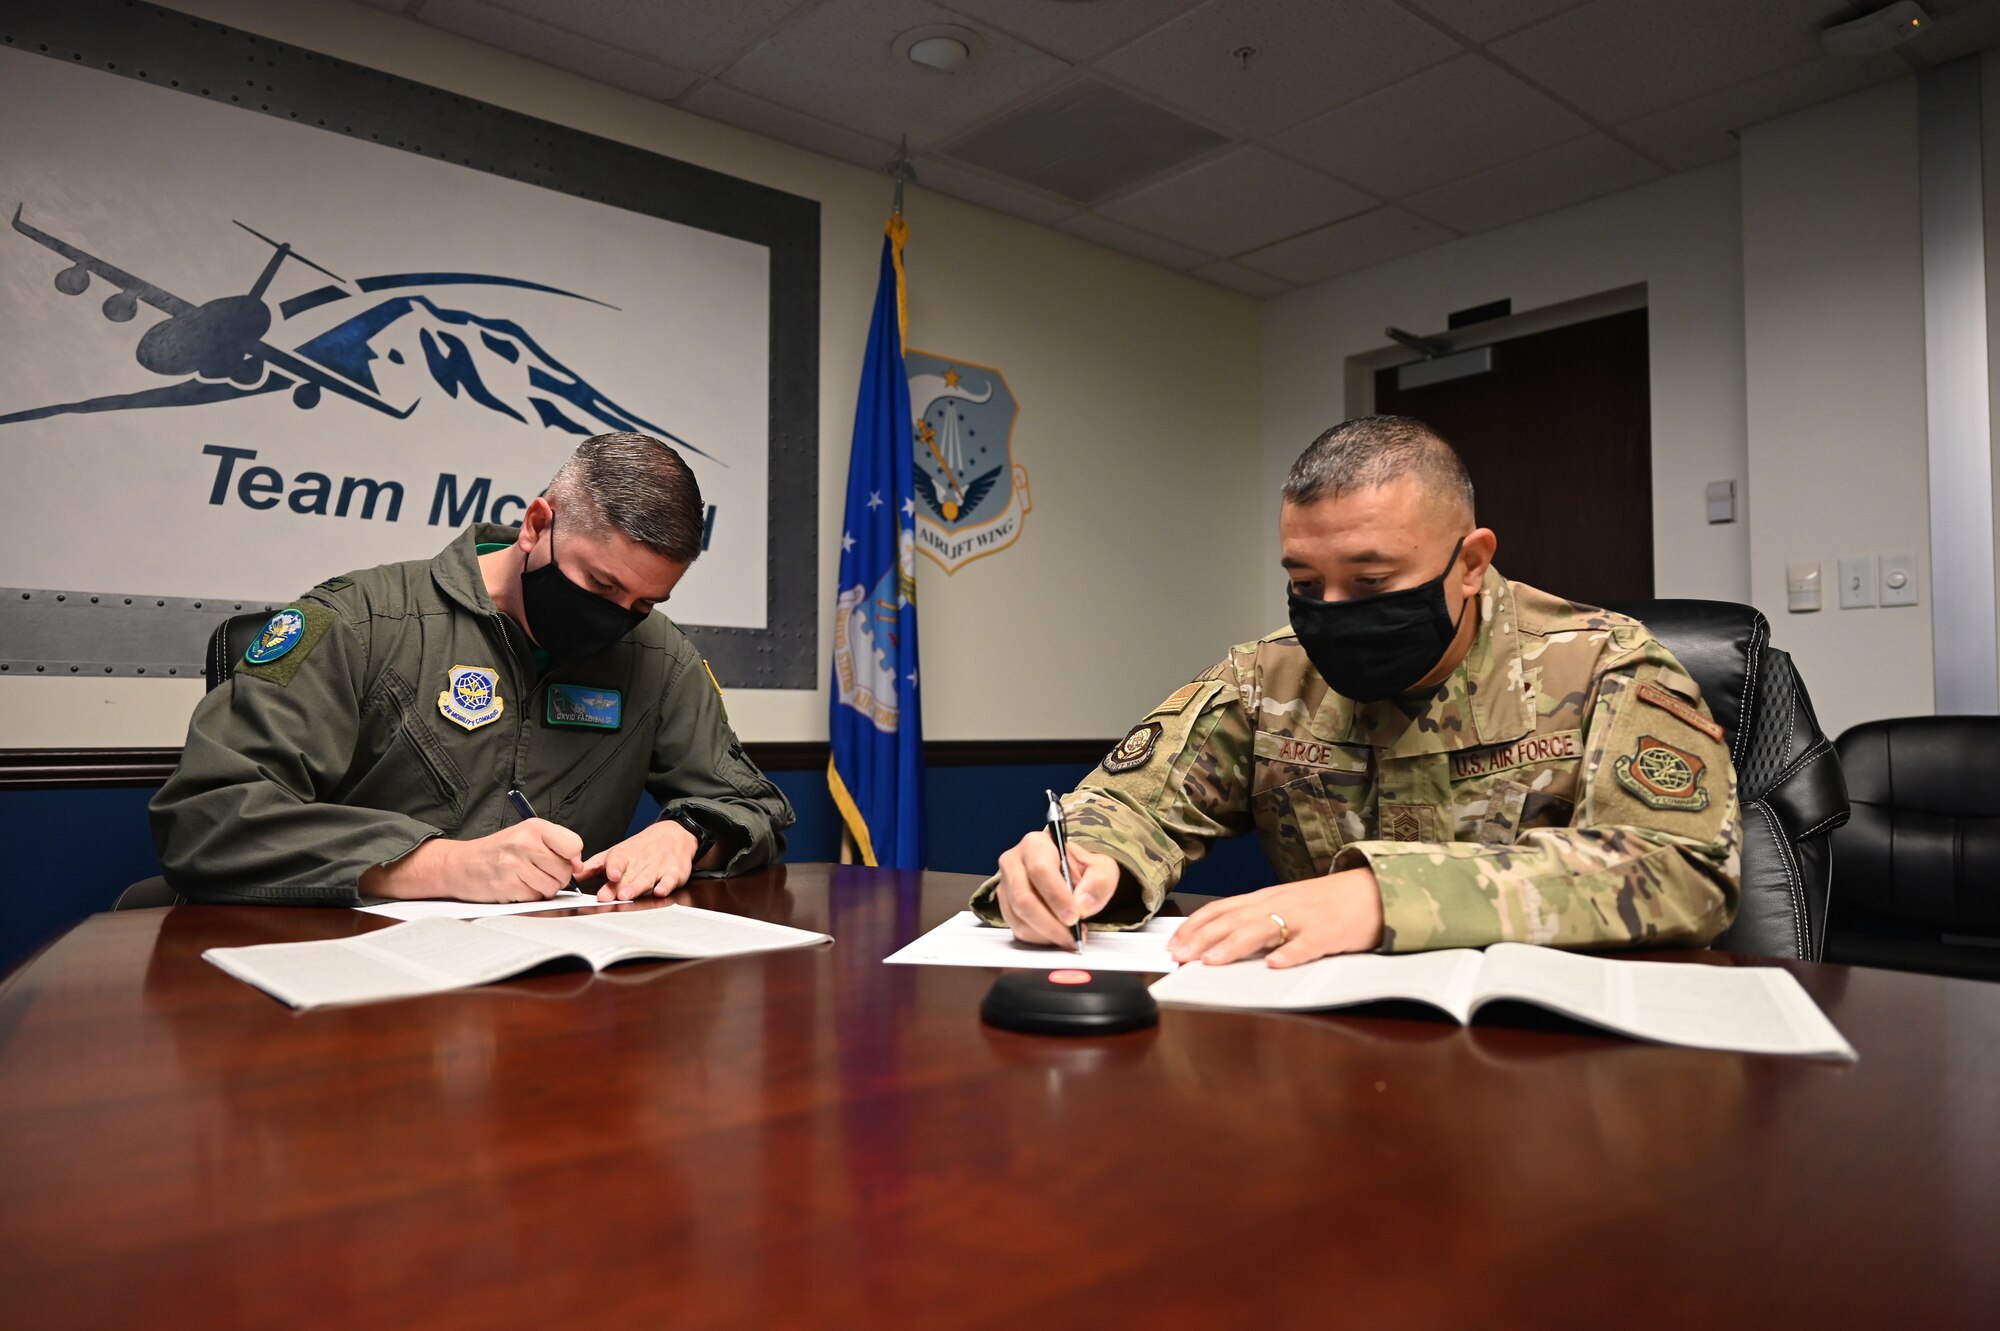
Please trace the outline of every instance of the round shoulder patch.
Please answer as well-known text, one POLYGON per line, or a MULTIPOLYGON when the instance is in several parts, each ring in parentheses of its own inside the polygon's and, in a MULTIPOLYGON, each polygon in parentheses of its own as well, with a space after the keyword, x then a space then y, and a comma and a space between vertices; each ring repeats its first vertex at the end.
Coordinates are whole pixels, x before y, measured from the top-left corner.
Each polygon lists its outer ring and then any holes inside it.
POLYGON ((284 656, 298 643, 306 628, 306 621, 302 612, 294 607, 278 612, 263 627, 244 653, 243 663, 254 666, 267 664, 284 656))

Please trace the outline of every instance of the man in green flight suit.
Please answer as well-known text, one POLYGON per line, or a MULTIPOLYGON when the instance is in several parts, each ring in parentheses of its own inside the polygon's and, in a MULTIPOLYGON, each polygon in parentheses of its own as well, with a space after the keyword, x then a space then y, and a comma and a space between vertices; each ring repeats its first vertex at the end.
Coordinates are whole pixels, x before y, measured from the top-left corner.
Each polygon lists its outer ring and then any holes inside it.
POLYGON ((1240 647, 1149 713, 1065 801, 1073 895, 1049 837, 1037 830, 1001 856, 999 873, 974 895, 974 910, 1026 940, 1068 947, 1073 920, 1115 930, 1143 923, 1214 838, 1256 831, 1281 885, 1213 902, 1193 914, 1170 945, 1176 960, 1223 964, 1267 951, 1269 965, 1288 966, 1333 953, 1483 946, 1500 940, 1594 948, 1708 943, 1734 919, 1739 893, 1741 821, 1725 735, 1675 657, 1638 622, 1505 580, 1492 568, 1497 536, 1475 522, 1472 485, 1456 452, 1420 421, 1388 416, 1352 420, 1324 433, 1296 461, 1284 486, 1280 531, 1292 626, 1240 647))
POLYGON ((585 440, 513 528, 483 525, 468 529, 434 559, 365 569, 321 583, 267 623, 230 679, 196 706, 180 766, 149 806, 166 881, 191 901, 351 905, 361 897, 499 902, 547 899, 576 879, 611 901, 672 892, 695 874, 734 874, 775 860, 794 814, 784 796, 742 753, 704 660, 657 606, 665 602, 700 551, 704 511, 695 477, 675 450, 646 435, 618 432, 585 440), (625 837, 642 788, 661 801, 661 818, 636 835, 625 837), (524 818, 508 798, 517 789, 542 816, 524 818))

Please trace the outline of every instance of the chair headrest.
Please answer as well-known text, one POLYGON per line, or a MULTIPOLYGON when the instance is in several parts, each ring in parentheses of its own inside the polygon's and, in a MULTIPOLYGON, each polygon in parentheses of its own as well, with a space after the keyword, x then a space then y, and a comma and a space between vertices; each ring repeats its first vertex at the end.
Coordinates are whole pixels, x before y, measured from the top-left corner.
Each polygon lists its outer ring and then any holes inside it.
POLYGON ((1993 818, 2000 810, 1995 791, 2000 791, 2000 717, 1985 715, 1895 718, 1861 723, 1842 733, 1836 744, 1852 803, 1889 806, 1902 813, 1954 818, 1993 818))
POLYGON ((211 636, 204 662, 204 673, 207 689, 212 690, 228 680, 261 629, 271 618, 271 612, 267 609, 248 613, 232 615, 217 626, 211 636))
POLYGON ((1731 738, 1732 757, 1741 766, 1745 739, 1739 723, 1756 698, 1757 676, 1771 629, 1765 616, 1753 607, 1736 603, 1688 598, 1668 598, 1617 603, 1604 607, 1640 620, 1678 659, 1700 687, 1710 711, 1731 738))

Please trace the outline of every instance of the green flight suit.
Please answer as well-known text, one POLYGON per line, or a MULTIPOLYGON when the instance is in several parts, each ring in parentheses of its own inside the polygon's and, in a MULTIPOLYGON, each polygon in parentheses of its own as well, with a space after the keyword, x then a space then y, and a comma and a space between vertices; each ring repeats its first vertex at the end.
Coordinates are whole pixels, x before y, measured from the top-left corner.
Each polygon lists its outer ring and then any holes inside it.
MULTIPOLYGON (((1255 831, 1281 883, 1367 866, 1381 889, 1386 953, 1517 941, 1579 948, 1708 943, 1734 919, 1739 893, 1741 823, 1729 750, 1694 681, 1641 623, 1507 581, 1489 568, 1479 601, 1479 627, 1464 662, 1429 694, 1362 705, 1329 690, 1289 628, 1243 646, 1148 714, 1064 802, 1072 844, 1113 857, 1123 868, 1121 888, 1091 927, 1133 927, 1156 912, 1185 869, 1216 838, 1255 831)), ((994 879, 974 895, 973 909, 998 924, 994 879)))
POLYGON ((686 809, 731 848, 721 874, 741 873, 777 859, 795 814, 784 796, 743 753, 699 652, 661 613, 599 655, 538 672, 530 640, 489 598, 476 558, 480 542, 512 543, 518 531, 489 525, 468 529, 434 559, 387 565, 331 579, 305 594, 291 607, 303 622, 290 647, 260 665, 254 648, 229 681, 205 696, 193 715, 180 766, 149 805, 155 842, 168 884, 195 901, 354 905, 362 872, 400 857, 431 836, 477 839, 520 821, 505 792, 520 788, 540 815, 580 834, 588 857, 624 839, 643 788, 669 813, 686 809))

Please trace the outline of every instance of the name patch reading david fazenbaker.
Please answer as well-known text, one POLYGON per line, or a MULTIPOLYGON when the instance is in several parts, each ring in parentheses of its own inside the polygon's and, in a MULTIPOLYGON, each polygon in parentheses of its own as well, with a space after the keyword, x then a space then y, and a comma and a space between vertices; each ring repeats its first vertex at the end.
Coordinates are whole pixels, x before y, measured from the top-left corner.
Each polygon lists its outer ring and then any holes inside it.
POLYGON ((1481 776, 1534 763, 1577 758, 1580 753, 1580 731, 1571 730, 1542 735, 1534 735, 1501 747, 1452 754, 1451 773, 1454 780, 1481 776))

